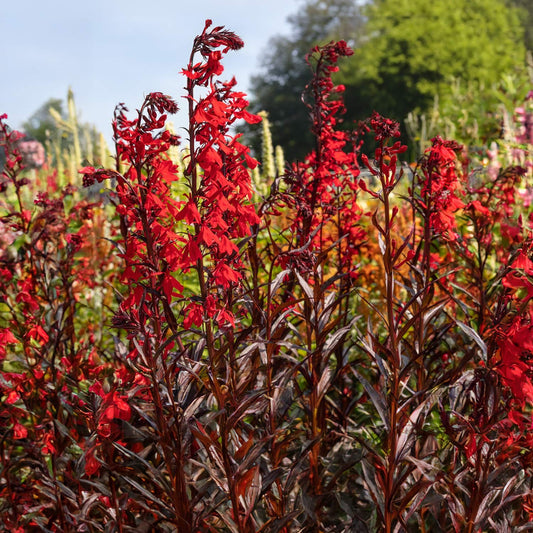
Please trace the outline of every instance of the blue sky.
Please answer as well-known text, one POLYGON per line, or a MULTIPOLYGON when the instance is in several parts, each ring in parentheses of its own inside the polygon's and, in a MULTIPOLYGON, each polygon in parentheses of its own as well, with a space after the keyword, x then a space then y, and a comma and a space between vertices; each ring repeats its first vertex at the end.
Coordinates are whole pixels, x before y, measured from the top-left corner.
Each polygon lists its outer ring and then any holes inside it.
MULTIPOLYGON (((206 17, 212 19, 215 25, 222 25, 238 34, 245 41, 245 48, 226 55, 224 78, 236 77, 240 90, 248 91, 250 76, 260 71, 261 54, 267 47, 269 38, 276 34, 287 34, 290 29, 286 19, 302 5, 302 0, 69 0, 23 0, 14 1, 0 0, 0 23, 2 38, 3 65, 0 86, 0 114, 7 113, 9 124, 16 129, 50 97, 65 99, 69 86, 73 89, 77 107, 83 122, 92 122, 110 141, 114 106, 123 101, 131 111, 136 109, 148 92, 160 91, 173 96, 182 107, 184 79, 179 73, 186 64, 193 39, 203 28, 206 17)), ((181 112, 174 121, 177 126, 184 124, 185 118, 181 112)))

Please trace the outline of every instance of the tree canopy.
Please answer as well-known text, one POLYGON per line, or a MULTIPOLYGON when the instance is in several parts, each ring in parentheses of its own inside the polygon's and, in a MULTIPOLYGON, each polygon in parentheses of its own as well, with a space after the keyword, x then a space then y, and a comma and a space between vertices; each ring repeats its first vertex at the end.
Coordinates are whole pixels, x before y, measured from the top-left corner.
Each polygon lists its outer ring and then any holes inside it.
POLYGON ((431 106, 436 95, 448 96, 452 79, 464 80, 488 87, 497 82, 506 74, 525 63, 524 31, 517 10, 509 7, 503 0, 455 0, 452 4, 447 0, 376 0, 366 9, 367 21, 364 41, 343 65, 339 77, 347 87, 347 107, 352 117, 362 118, 374 110, 398 120, 403 120, 411 110, 425 110, 431 106))
POLYGON ((57 125, 56 120, 52 114, 51 109, 61 116, 64 116, 64 102, 62 99, 54 98, 50 98, 39 107, 22 125, 23 129, 26 133, 26 134, 44 144, 47 142, 49 135, 47 132, 53 132, 57 130, 57 125))
POLYGON ((510 6, 518 8, 520 11, 520 15, 524 29, 524 43, 526 47, 529 51, 533 53, 533 0, 508 0, 510 6))
POLYGON ((311 77, 304 57, 314 45, 342 38, 354 48, 354 55, 340 63, 341 69, 335 81, 346 86, 346 126, 367 117, 375 110, 402 122, 413 109, 423 113, 433 106, 436 95, 442 103, 453 96, 452 81, 457 81, 481 91, 488 90, 505 75, 524 70, 528 31, 527 22, 532 16, 531 0, 430 0, 370 0, 363 4, 354 0, 307 0, 298 13, 290 17, 291 35, 273 37, 263 59, 262 71, 252 79, 252 110, 267 110, 271 122, 274 142, 282 145, 289 159, 302 158, 313 145, 309 134, 307 110, 301 102, 301 93, 311 77))

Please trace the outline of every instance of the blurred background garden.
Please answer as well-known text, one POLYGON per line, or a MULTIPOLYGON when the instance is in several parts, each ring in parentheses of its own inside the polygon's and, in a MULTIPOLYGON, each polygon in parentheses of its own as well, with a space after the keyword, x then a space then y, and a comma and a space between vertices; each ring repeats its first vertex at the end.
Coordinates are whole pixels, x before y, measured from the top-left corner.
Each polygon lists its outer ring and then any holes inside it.
MULTIPOLYGON (((184 65, 189 41, 206 16, 217 19, 221 25, 231 23, 247 46, 227 59, 226 76, 235 76, 240 86, 249 96, 253 112, 266 111, 275 144, 282 146, 288 160, 301 159, 313 145, 308 113, 300 98, 311 74, 304 58, 312 46, 343 38, 356 53, 342 62, 334 82, 346 86, 344 128, 351 129, 374 110, 401 122, 404 141, 410 140, 410 159, 417 157, 436 133, 479 149, 503 138, 513 110, 523 102, 532 85, 533 5, 529 0, 398 0, 298 0, 263 3, 233 0, 221 5, 217 2, 203 2, 194 6, 173 2, 157 1, 149 10, 139 2, 96 2, 86 6, 59 1, 31 6, 13 3, 4 5, 6 65, 0 91, 0 101, 11 125, 45 146, 47 157, 58 158, 58 149, 65 149, 76 133, 79 143, 78 159, 89 160, 111 143, 111 116, 115 105, 122 101, 140 104, 140 96, 156 88, 169 95, 180 95, 179 69, 168 69, 168 64, 184 65)), ((246 140, 259 152, 260 127, 245 127, 246 140)), ((173 118, 178 135, 186 119, 183 112, 173 118)))

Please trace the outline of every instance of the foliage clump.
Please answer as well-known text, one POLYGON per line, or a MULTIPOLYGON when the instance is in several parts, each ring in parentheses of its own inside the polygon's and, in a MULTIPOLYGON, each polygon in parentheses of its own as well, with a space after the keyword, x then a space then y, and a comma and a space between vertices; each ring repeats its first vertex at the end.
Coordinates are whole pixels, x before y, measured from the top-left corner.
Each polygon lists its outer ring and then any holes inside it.
POLYGON ((399 160, 407 151, 398 122, 375 112, 354 131, 340 130, 344 88, 333 80, 339 59, 353 54, 343 39, 314 47, 305 58, 313 75, 304 92, 315 149, 277 174, 265 173, 269 185, 254 195, 251 176, 258 163, 231 128, 237 120, 259 123, 235 81, 221 81, 223 55, 244 45, 237 35, 208 21, 194 43, 185 75, 189 118, 186 147, 176 156, 180 141, 167 125, 178 106, 167 94, 151 92, 133 116, 120 104, 113 123, 117 158, 115 168, 93 165, 79 169, 85 186, 108 186, 107 202, 92 200, 47 168, 29 178, 16 145, 19 136, 0 119, 7 162, 0 181, 0 400, 0 521, 9 531, 151 531, 260 533, 334 531, 506 531, 527 526, 533 518, 531 484, 533 465, 531 452, 533 255, 531 229, 531 113, 529 98, 511 119, 517 146, 502 143, 481 168, 473 167, 468 147, 436 135, 420 159, 409 166, 399 160), (362 151, 368 139, 376 146, 370 156, 362 151))

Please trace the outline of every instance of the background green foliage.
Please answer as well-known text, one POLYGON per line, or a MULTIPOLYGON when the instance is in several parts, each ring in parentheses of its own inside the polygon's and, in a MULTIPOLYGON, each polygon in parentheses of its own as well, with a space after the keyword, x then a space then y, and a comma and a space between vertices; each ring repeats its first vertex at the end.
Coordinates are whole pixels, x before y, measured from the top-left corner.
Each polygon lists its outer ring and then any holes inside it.
MULTIPOLYGON (((494 110, 501 104, 510 105, 522 99, 527 92, 526 49, 532 47, 533 2, 526 0, 377 0, 362 3, 352 0, 308 0, 290 20, 292 31, 289 36, 277 36, 272 39, 264 57, 261 72, 252 79, 252 106, 255 111, 264 110, 268 112, 275 141, 283 147, 289 159, 301 158, 313 145, 308 133, 309 118, 300 96, 311 75, 303 58, 312 46, 334 39, 345 39, 354 50, 354 55, 341 62, 336 82, 346 85, 345 99, 347 110, 344 120, 346 127, 352 129, 354 121, 366 119, 373 110, 402 122, 402 130, 406 133, 405 120, 411 112, 419 116, 437 111, 442 121, 464 125, 459 134, 475 136, 464 140, 485 143, 498 136, 500 125, 491 113, 479 113, 480 109, 494 110)), ((252 131, 252 143, 258 154, 259 127, 252 131)), ((415 131, 412 135, 417 141, 423 132, 415 131)))
POLYGON ((50 98, 40 106, 22 125, 23 130, 30 136, 42 143, 44 145, 51 133, 57 130, 57 125, 51 111, 54 110, 61 116, 65 115, 63 100, 58 98, 50 98))
POLYGON ((520 9, 520 16, 524 30, 524 43, 526 47, 529 51, 533 51, 533 2, 530 0, 508 0, 508 6, 513 7, 520 9))
POLYGON ((450 4, 449 0, 376 0, 366 8, 368 20, 365 33, 365 41, 341 67, 343 73, 339 76, 348 87, 346 99, 349 111, 353 117, 362 118, 372 109, 398 120, 403 120, 410 111, 429 109, 436 94, 445 98, 451 94, 450 80, 454 78, 490 86, 525 62, 525 49, 522 41, 523 31, 517 11, 509 8, 500 0, 457 0, 450 4))

